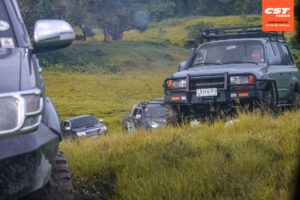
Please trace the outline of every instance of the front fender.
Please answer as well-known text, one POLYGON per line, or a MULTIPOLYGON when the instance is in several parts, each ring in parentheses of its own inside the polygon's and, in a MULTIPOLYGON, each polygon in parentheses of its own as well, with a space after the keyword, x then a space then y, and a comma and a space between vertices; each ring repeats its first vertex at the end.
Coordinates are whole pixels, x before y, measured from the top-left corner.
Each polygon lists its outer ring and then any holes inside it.
POLYGON ((257 82, 256 86, 258 90, 262 90, 263 91, 269 88, 270 87, 274 91, 276 98, 276 103, 278 104, 279 97, 276 81, 273 79, 258 79, 257 82))
POLYGON ((60 125, 59 117, 56 109, 54 105, 50 99, 51 98, 46 97, 45 100, 45 109, 42 121, 48 128, 52 130, 59 136, 60 140, 62 140, 62 133, 60 125))

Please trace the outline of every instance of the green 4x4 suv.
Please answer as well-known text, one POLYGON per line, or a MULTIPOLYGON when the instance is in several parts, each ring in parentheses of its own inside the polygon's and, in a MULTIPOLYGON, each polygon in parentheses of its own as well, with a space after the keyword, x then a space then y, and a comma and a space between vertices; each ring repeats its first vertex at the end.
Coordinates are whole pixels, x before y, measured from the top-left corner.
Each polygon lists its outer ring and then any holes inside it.
POLYGON ((215 113, 220 110, 231 110, 237 102, 242 105, 248 104, 250 108, 263 107, 266 109, 274 109, 277 107, 296 107, 299 105, 300 83, 300 75, 286 43, 284 40, 284 34, 276 32, 263 32, 260 26, 249 26, 247 27, 236 27, 204 30, 200 31, 197 40, 192 41, 194 45, 203 44, 198 47, 193 49, 188 61, 180 63, 178 72, 173 74, 172 77, 166 79, 163 85, 166 95, 164 99, 167 109, 166 116, 167 120, 167 124, 175 124, 181 122, 183 117, 199 118, 204 115, 215 113))

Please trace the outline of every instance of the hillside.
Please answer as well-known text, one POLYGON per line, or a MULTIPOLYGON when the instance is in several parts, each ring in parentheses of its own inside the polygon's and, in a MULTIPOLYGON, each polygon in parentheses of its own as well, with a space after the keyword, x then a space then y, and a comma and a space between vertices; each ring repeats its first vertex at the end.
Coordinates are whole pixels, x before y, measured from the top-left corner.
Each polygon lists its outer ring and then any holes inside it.
POLYGON ((67 50, 71 52, 76 50, 76 54, 80 55, 88 65, 82 66, 73 65, 69 66, 57 65, 44 70, 43 74, 46 86, 46 92, 52 99, 60 115, 60 120, 82 114, 92 114, 98 118, 103 118, 111 131, 113 129, 120 130, 120 122, 123 115, 131 109, 133 105, 138 103, 143 100, 150 100, 164 95, 162 85, 164 80, 177 70, 178 63, 187 58, 189 51, 178 47, 169 47, 150 43, 121 41, 113 44, 103 44, 96 41, 83 44, 77 43, 67 50), (104 56, 98 57, 93 54, 97 50, 103 52, 104 56), (99 66, 89 63, 99 63, 99 66))

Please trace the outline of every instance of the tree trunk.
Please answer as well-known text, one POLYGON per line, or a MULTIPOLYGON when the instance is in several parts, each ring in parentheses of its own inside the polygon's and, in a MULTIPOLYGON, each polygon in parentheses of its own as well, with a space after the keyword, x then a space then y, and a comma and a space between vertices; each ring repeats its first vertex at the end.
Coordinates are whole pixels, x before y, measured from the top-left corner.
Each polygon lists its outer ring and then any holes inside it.
POLYGON ((87 34, 83 26, 80 24, 79 26, 83 34, 83 39, 85 42, 87 38, 87 34))
POLYGON ((110 42, 110 36, 109 32, 107 28, 103 28, 104 38, 104 42, 110 42))

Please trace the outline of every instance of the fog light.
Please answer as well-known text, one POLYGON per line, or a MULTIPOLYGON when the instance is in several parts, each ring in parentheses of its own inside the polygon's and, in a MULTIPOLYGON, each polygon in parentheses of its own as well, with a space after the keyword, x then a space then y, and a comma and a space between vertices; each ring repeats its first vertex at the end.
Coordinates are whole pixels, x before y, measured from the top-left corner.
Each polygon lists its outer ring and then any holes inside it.
POLYGON ((237 98, 237 94, 235 93, 231 93, 231 98, 237 98))
POLYGON ((239 97, 248 97, 250 95, 247 93, 239 93, 239 97))
POLYGON ((180 97, 171 97, 172 102, 173 101, 177 101, 180 100, 180 97))

